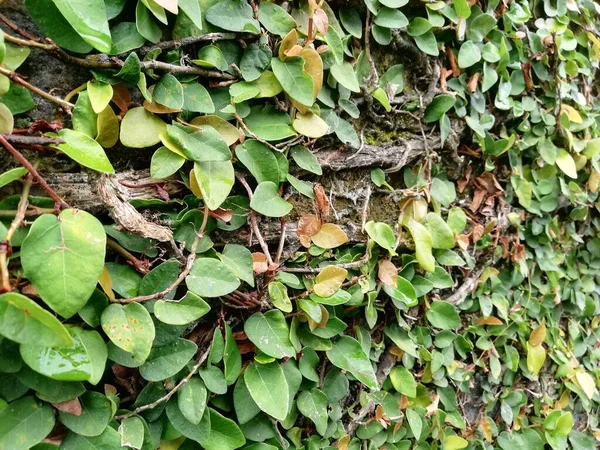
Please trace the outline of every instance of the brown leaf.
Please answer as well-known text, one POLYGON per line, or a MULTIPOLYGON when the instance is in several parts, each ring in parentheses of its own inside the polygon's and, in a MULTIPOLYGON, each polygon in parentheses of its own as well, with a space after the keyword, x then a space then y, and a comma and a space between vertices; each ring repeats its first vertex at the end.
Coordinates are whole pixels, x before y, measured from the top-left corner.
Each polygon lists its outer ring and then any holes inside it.
POLYGON ((327 34, 327 30, 329 25, 329 21, 327 15, 324 10, 319 8, 314 11, 313 19, 313 23, 316 29, 324 36, 327 34))
POLYGON ((439 395, 435 394, 434 393, 432 402, 426 407, 426 417, 430 417, 436 413, 438 409, 439 401, 439 395))
POLYGON ((297 233, 299 237, 302 236, 306 236, 310 237, 317 233, 322 226, 322 222, 320 218, 314 215, 307 215, 301 217, 298 221, 297 233))
POLYGON ((284 52, 284 54, 288 57, 299 56, 301 53, 303 49, 303 47, 297 44, 292 47, 284 52))
POLYGON ((492 427, 490 422, 486 415, 481 419, 480 423, 480 426, 482 430, 482 433, 484 437, 488 442, 492 442, 493 437, 492 434, 492 427))
POLYGON ((484 234, 484 227, 480 224, 476 224, 478 225, 475 225, 471 234, 473 243, 477 243, 481 238, 484 234))
POLYGON ((448 47, 446 51, 447 60, 450 65, 452 72, 453 77, 458 77, 461 73, 461 71, 458 65, 456 57, 452 49, 453 48, 448 47))
POLYGON ((494 316, 491 316, 486 318, 482 317, 476 321, 476 325, 480 326, 483 325, 503 325, 503 322, 498 318, 494 316))
POLYGON ((531 74, 531 62, 527 61, 529 62, 523 63, 522 64, 522 70, 525 83, 527 91, 530 91, 534 89, 534 87, 531 74))
POLYGON ((392 287, 396 287, 398 274, 398 270, 393 263, 389 260, 383 260, 379 262, 378 273, 378 277, 381 282, 392 287))
POLYGON ((281 42, 278 52, 278 56, 280 60, 284 60, 286 56, 284 53, 298 43, 298 35, 296 29, 292 29, 284 38, 281 42))
POLYGON ((216 210, 212 211, 209 210, 209 216, 214 218, 219 219, 225 222, 230 222, 233 216, 233 209, 217 208, 216 210))
POLYGON ((345 435, 337 441, 337 449, 340 450, 348 450, 348 445, 351 439, 351 436, 347 435, 345 435))
POLYGON ((73 399, 68 401, 57 403, 52 403, 53 406, 58 410, 65 413, 72 414, 79 417, 82 413, 82 407, 78 398, 73 399))
POLYGON ((462 250, 466 250, 470 244, 468 235, 460 235, 456 237, 456 241, 459 246, 462 250))
POLYGON ((486 195, 486 191, 482 189, 477 189, 474 194, 471 202, 470 209, 473 212, 477 212, 480 207, 482 203, 482 202, 486 195))
POLYGON ((267 272, 269 268, 267 258, 263 253, 259 252, 254 252, 256 253, 252 253, 253 263, 253 271, 257 274, 261 274, 267 272))
POLYGON ((534 346, 537 345, 542 344, 545 340, 547 333, 545 322, 546 321, 542 321, 542 323, 531 332, 529 340, 529 343, 534 346))
POLYGON ((321 217, 327 217, 329 214, 329 202, 323 186, 317 183, 313 183, 313 190, 315 197, 318 212, 321 217))
POLYGON ((113 95, 112 100, 122 112, 126 112, 131 104, 131 96, 130 91, 121 83, 117 83, 119 84, 113 85, 113 95))
POLYGON ((322 54, 326 53, 329 49, 329 47, 327 45, 323 44, 324 45, 320 45, 316 50, 318 54, 322 54))
POLYGON ((474 93, 477 89, 478 82, 479 80, 480 74, 481 73, 477 72, 476 73, 472 75, 467 84, 467 89, 468 87, 469 92, 474 93))

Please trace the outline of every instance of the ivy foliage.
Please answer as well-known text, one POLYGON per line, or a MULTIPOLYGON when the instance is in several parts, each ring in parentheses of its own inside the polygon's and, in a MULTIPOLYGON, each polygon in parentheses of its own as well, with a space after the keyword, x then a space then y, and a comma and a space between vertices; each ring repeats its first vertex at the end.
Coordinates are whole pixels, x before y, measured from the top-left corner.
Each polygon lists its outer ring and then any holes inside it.
POLYGON ((23 183, 23 195, 0 199, 0 449, 283 449, 492 450, 593 449, 600 438, 599 405, 600 249, 598 203, 600 146, 596 74, 600 53, 597 4, 587 0, 410 2, 403 0, 252 2, 236 0, 24 0, 27 13, 47 40, 18 35, 19 28, 7 28, 0 43, 0 130, 4 147, 19 157, 9 138, 24 133, 13 124, 35 105, 32 95, 41 95, 70 113, 61 125, 40 122, 28 132, 82 167, 110 176, 116 172, 105 149, 147 149, 157 198, 130 203, 155 219, 154 233, 136 234, 118 214, 115 221, 70 207, 61 199, 29 196, 32 181, 42 181, 32 165, 0 173, 0 187, 23 183), (401 202, 401 214, 385 223, 364 218, 362 242, 353 241, 328 211, 327 195, 314 181, 324 173, 316 150, 329 141, 360 153, 365 143, 358 126, 375 115, 393 120, 408 115, 419 120, 426 149, 431 129, 443 145, 466 122, 458 175, 449 176, 447 155, 424 152, 420 161, 393 177, 374 167, 369 182, 401 202), (34 47, 89 71, 89 80, 62 99, 36 89, 16 73, 34 47), (294 206, 285 193, 292 190, 315 202, 318 214, 300 216, 292 236, 300 244, 284 259, 262 240, 258 219, 292 217, 294 206), (401 57, 381 61, 388 48, 406 49, 415 63, 426 60, 438 75, 430 97, 418 90, 401 57), (247 225, 260 240, 261 247, 222 242, 247 225), (163 184, 174 180, 183 188, 169 198, 163 184))

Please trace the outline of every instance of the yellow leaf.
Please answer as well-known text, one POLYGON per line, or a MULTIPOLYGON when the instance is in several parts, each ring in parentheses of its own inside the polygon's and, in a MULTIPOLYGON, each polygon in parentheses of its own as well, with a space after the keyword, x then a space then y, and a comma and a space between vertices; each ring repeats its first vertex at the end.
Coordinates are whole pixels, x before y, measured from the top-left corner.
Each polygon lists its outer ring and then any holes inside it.
POLYGON ((208 125, 214 128, 221 136, 229 146, 237 142, 240 138, 241 133, 239 129, 227 121, 220 117, 215 115, 208 115, 206 116, 198 116, 191 121, 190 125, 200 129, 201 126, 208 125))
POLYGON ((533 375, 537 375, 540 371, 544 364, 546 357, 546 351, 542 345, 531 345, 527 342, 527 367, 529 372, 533 375))
POLYGON ((193 194, 197 197, 201 199, 203 198, 202 195, 201 191, 199 186, 193 169, 190 171, 189 182, 189 187, 193 194))
POLYGON ((159 133, 159 137, 161 142, 166 148, 180 156, 185 159, 187 159, 183 153, 174 142, 172 142, 170 138, 168 136, 167 132, 159 133))
POLYGON ((329 128, 326 122, 320 117, 315 114, 309 112, 305 114, 298 113, 292 124, 294 129, 299 133, 310 138, 318 138, 324 136, 328 132, 329 128))
POLYGON ((97 117, 97 135, 95 140, 104 148, 111 148, 117 143, 119 136, 119 121, 116 115, 110 106, 107 106, 97 117))
POLYGON ((466 448, 469 444, 467 440, 455 435, 449 436, 444 439, 444 450, 458 450, 466 448))
POLYGON ((252 82, 252 83, 260 89, 259 94, 254 98, 266 98, 273 97, 284 91, 281 85, 275 76, 272 71, 265 70, 258 79, 252 82))
POLYGON ((312 242, 316 245, 322 248, 329 249, 335 248, 349 241, 346 234, 338 225, 332 224, 324 224, 317 233, 311 236, 312 242))
POLYGON ((491 317, 483 318, 483 317, 477 320, 476 325, 480 326, 483 325, 503 325, 503 321, 498 318, 494 316, 489 316, 491 317))
POLYGON ((305 48, 300 55, 305 61, 304 70, 310 75, 313 80, 313 95, 315 99, 316 99, 321 89, 323 81, 323 63, 321 57, 318 52, 310 48, 305 48))
POLYGON ((484 437, 488 442, 492 442, 493 437, 492 434, 492 427, 490 422, 486 415, 481 420, 480 424, 482 432, 484 437))
POLYGON ((317 275, 315 284, 313 289, 316 294, 321 297, 329 297, 339 290, 348 273, 346 269, 334 266, 327 266, 317 275))
POLYGON ((540 325, 535 329, 534 329, 530 335, 529 342, 533 346, 542 344, 545 340, 547 332, 546 333, 546 328, 545 321, 542 321, 542 324, 540 325))
POLYGON ((584 371, 578 371, 575 375, 576 380, 588 398, 591 400, 594 395, 596 391, 595 381, 591 375, 584 371))
POLYGON ((285 52, 293 47, 297 44, 298 40, 298 35, 296 29, 292 29, 284 38, 281 42, 279 47, 278 54, 279 59, 283 61, 286 57, 285 52))
POLYGON ((575 179, 577 176, 576 164, 573 158, 567 151, 563 149, 559 149, 558 154, 556 157, 556 165, 568 176, 575 179))
POLYGON ((337 445, 338 450, 348 450, 348 445, 351 439, 352 438, 348 435, 344 435, 343 437, 338 440, 337 445))
POLYGON ((100 276, 98 281, 104 292, 111 301, 115 300, 115 295, 112 289, 112 279, 106 267, 105 266, 100 276))
POLYGON ((581 116, 577 110, 571 106, 566 104, 562 104, 564 105, 561 105, 561 112, 566 114, 570 121, 574 123, 583 123, 583 120, 581 116))

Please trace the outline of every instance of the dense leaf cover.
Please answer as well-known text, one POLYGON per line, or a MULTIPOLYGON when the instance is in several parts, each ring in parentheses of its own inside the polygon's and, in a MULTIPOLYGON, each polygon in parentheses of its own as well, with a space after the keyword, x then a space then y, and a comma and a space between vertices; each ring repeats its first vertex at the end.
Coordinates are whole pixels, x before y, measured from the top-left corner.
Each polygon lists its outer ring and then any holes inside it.
POLYGON ((415 449, 590 450, 600 438, 599 409, 600 248, 598 202, 600 147, 596 74, 600 55, 599 6, 587 0, 411 2, 404 0, 249 2, 240 0, 24 0, 29 15, 48 41, 7 26, 0 47, 0 144, 23 165, 0 174, 0 187, 22 182, 24 194, 0 200, 0 449, 176 449, 415 449), (427 150, 427 132, 446 142, 458 120, 468 124, 458 156, 426 152, 397 178, 374 166, 369 183, 401 202, 401 214, 386 223, 371 220, 365 209, 362 242, 351 240, 330 211, 326 192, 315 183, 324 172, 316 155, 320 145, 345 145, 347 157, 366 145, 357 121, 373 113, 395 120, 405 115, 418 119, 427 150), (33 95, 40 95, 64 110, 63 126, 41 122, 28 131, 34 145, 48 146, 109 180, 115 171, 105 148, 147 148, 158 198, 139 201, 112 219, 73 208, 57 196, 16 148, 14 117, 34 108, 33 95), (32 47, 89 71, 89 81, 62 98, 35 88, 15 72, 27 58, 32 47), (435 67, 435 86, 430 97, 416 89, 402 65, 381 62, 392 40, 435 67), (296 228, 269 247, 260 234, 262 221, 279 217, 284 231, 293 206, 284 194, 292 189, 314 201, 316 214, 300 216, 296 228), (256 245, 223 242, 244 226, 251 231, 256 245), (183 188, 169 198, 160 181, 176 179, 183 188), (29 196, 33 182, 41 184, 50 197, 29 196), (298 243, 288 255, 281 252, 291 242, 298 243), (134 213, 138 228, 125 218, 134 213))

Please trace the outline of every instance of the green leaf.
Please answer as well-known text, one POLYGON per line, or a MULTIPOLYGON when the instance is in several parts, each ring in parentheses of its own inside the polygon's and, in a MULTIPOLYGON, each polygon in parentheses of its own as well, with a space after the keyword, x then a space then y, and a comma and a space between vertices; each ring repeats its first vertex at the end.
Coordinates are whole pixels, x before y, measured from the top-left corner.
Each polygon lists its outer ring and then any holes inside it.
POLYGON ((471 14, 471 10, 467 0, 454 0, 453 5, 455 11, 458 16, 464 19, 465 19, 469 18, 471 14))
POLYGON ((0 102, 0 133, 4 134, 8 134, 12 133, 14 126, 14 120, 13 115, 9 108, 4 104, 0 102))
POLYGON ((389 375, 390 379, 395 390, 400 393, 410 398, 415 398, 417 393, 417 383, 414 378, 412 374, 406 367, 398 365, 392 369, 389 375))
POLYGON ((246 442, 244 435, 235 422, 223 416, 209 407, 208 412, 210 415, 210 439, 200 440, 200 443, 205 450, 232 450, 243 446, 246 442))
POLYGON ((390 226, 382 222, 369 221, 365 226, 365 230, 371 239, 373 239, 377 244, 386 249, 393 255, 395 255, 396 239, 394 232, 390 226))
POLYGON ((535 376, 539 373, 543 366, 545 362, 546 358, 546 351, 542 344, 534 345, 527 343, 527 369, 531 374, 535 376))
POLYGON ((423 423, 421 417, 417 412, 412 409, 407 409, 405 413, 406 413, 406 417, 410 428, 416 440, 420 439, 423 427, 423 423))
POLYGON ((250 203, 250 207, 259 213, 269 217, 282 217, 288 214, 292 210, 293 206, 282 198, 280 197, 277 185, 270 181, 266 181, 259 184, 256 189, 250 203))
POLYGON ((299 394, 297 401, 297 406, 300 413, 311 420, 315 424, 317 432, 323 436, 326 433, 328 420, 327 408, 328 400, 326 395, 318 389, 314 388, 309 391, 304 391, 299 394))
POLYGON ((415 37, 414 38, 416 44, 419 49, 428 55, 433 56, 439 56, 439 49, 437 40, 432 30, 429 30, 423 34, 415 37))
POLYGON ((183 87, 179 81, 173 75, 166 73, 168 74, 163 75, 159 82, 155 86, 153 93, 153 99, 158 103, 171 109, 181 109, 184 104, 184 92, 183 87))
POLYGON ((104 310, 101 317, 101 324, 103 330, 111 341, 118 347, 124 350, 132 355, 135 362, 139 364, 143 363, 147 358, 150 352, 155 335, 155 328, 152 320, 146 308, 139 303, 134 302, 123 305, 113 303, 104 310))
POLYGON ((343 336, 333 343, 331 348, 326 353, 329 360, 332 364, 341 369, 350 372, 355 378, 368 387, 375 390, 379 389, 375 373, 368 356, 365 353, 360 343, 354 339, 348 336, 343 336))
POLYGON ((182 167, 185 162, 184 158, 170 150, 166 147, 162 146, 153 154, 150 165, 150 169, 151 177, 157 179, 166 178, 174 174, 182 167))
POLYGON ((425 225, 432 239, 432 247, 435 249, 450 249, 454 247, 454 234, 452 230, 444 220, 438 215, 430 211, 425 218, 425 225))
POLYGON ((423 117, 424 122, 429 123, 436 122, 448 111, 454 106, 455 102, 455 98, 450 95, 439 95, 432 100, 430 104, 426 108, 423 117))
POLYGON ((245 424, 260 413, 261 409, 254 401, 247 387, 243 376, 239 378, 234 390, 233 397, 234 407, 237 419, 240 424, 245 424))
POLYGON ((375 24, 381 27, 393 29, 403 28, 409 25, 409 21, 403 13, 397 9, 394 9, 386 7, 382 7, 379 11, 375 18, 374 23, 375 24))
MULTIPOLYGON (((88 53, 92 50, 92 46, 79 35, 59 10, 53 0, 25 0, 24 3, 29 15, 44 35, 52 39, 56 44, 65 49, 77 53, 88 53)), ((108 30, 108 25, 105 29, 108 30)))
POLYGON ((292 303, 288 296, 287 287, 280 282, 274 281, 276 282, 271 282, 268 286, 268 291, 271 302, 274 306, 284 312, 290 313, 293 309, 292 303))
POLYGON ((301 168, 317 175, 322 175, 322 169, 319 162, 312 152, 307 148, 300 145, 296 145, 291 148, 290 153, 292 158, 297 165, 301 168))
POLYGON ((260 409, 266 413, 279 420, 284 420, 288 414, 290 398, 288 385, 282 368, 279 363, 275 362, 267 364, 259 364, 255 362, 248 366, 244 374, 244 382, 253 400, 260 409))
POLYGON ((61 445, 60 450, 93 450, 116 449, 120 448, 121 442, 119 433, 114 429, 110 427, 107 427, 101 435, 93 437, 86 437, 73 432, 69 432, 61 445))
POLYGON ((206 409, 208 393, 204 384, 198 376, 194 376, 186 383, 185 383, 177 393, 177 403, 180 410, 184 417, 193 424, 199 424, 206 409))
POLYGON ((203 439, 209 438, 210 434, 211 418, 209 412, 205 411, 200 422, 197 424, 192 423, 184 416, 179 407, 176 399, 172 398, 166 405, 166 414, 169 420, 169 422, 173 427, 176 430, 184 436, 197 442, 203 439))
POLYGON ((1 174, 0 175, 0 188, 4 187, 12 182, 21 178, 27 174, 28 170, 22 167, 18 167, 13 169, 10 169, 1 174))
POLYGON ((435 177, 432 181, 430 188, 430 193, 432 197, 442 205, 446 207, 449 207, 456 197, 456 193, 454 184, 450 181, 435 177))
POLYGON ((481 42, 487 35, 496 25, 496 19, 492 15, 488 14, 481 14, 475 17, 467 28, 467 38, 475 42, 481 42))
POLYGON ((241 370, 242 364, 241 355, 230 326, 225 322, 225 341, 223 357, 224 367, 224 375, 228 386, 233 384, 237 380, 241 370))
POLYGON ((577 171, 575 162, 573 158, 567 151, 563 149, 559 149, 556 158, 556 164, 561 170, 564 173, 571 178, 576 179, 577 177, 577 171))
POLYGON ((58 381, 44 376, 34 371, 27 366, 23 366, 18 375, 19 379, 23 384, 36 392, 37 397, 44 401, 56 403, 65 402, 76 398, 83 394, 86 390, 83 384, 79 382, 58 381))
POLYGON ((260 22, 270 33, 284 37, 296 26, 295 20, 285 10, 275 3, 267 2, 261 2, 259 5, 258 14, 258 18, 260 22))
POLYGON ((303 114, 298 112, 292 124, 295 130, 302 135, 312 138, 320 138, 329 132, 329 125, 319 116, 310 112, 303 114))
POLYGON ((353 92, 360 92, 360 87, 356 77, 356 75, 352 66, 350 63, 344 61, 343 63, 333 65, 330 69, 331 75, 343 86, 353 92))
POLYGON ((43 342, 47 347, 63 347, 73 345, 73 340, 65 327, 55 317, 28 298, 15 292, 0 295, 0 335, 22 344, 43 342))
POLYGON ((24 273, 46 304, 63 317, 68 318, 74 315, 87 301, 94 290, 99 277, 104 267, 106 236, 101 223, 89 213, 72 209, 61 211, 58 217, 49 214, 41 216, 35 221, 21 246, 21 261, 24 273))
POLYGON ((167 125, 160 119, 142 107, 137 107, 128 110, 123 119, 121 124, 120 137, 121 142, 125 147, 138 148, 143 148, 153 146, 160 142, 160 134, 166 131, 167 125))
POLYGON ((136 8, 136 26, 138 33, 148 40, 153 43, 158 43, 162 36, 162 31, 159 25, 155 21, 149 9, 145 7, 142 1, 138 1, 136 8))
POLYGON ((102 147, 91 137, 79 131, 71 130, 66 128, 59 131, 58 135, 59 139, 66 141, 53 147, 55 147, 83 166, 102 172, 111 173, 115 172, 102 147))
POLYGON ((49 405, 40 403, 32 397, 25 397, 11 403, 7 407, 0 411, 0 448, 9 450, 27 450, 43 440, 51 431, 54 427, 55 421, 53 410, 49 405))
POLYGON ((340 20, 346 31, 347 31, 353 36, 359 39, 363 38, 362 37, 362 33, 363 29, 362 20, 359 14, 356 9, 349 6, 344 6, 339 9, 339 16, 340 20))
POLYGON ((154 306, 154 314, 161 322, 173 325, 186 325, 200 318, 210 311, 210 307, 202 298, 190 291, 188 291, 183 299, 179 301, 170 301, 158 300, 154 306))
POLYGON ((209 45, 201 48, 198 52, 197 59, 192 60, 193 63, 202 67, 213 68, 223 71, 227 70, 229 66, 220 48, 214 45, 209 45))
POLYGON ((259 137, 268 141, 276 141, 297 135, 291 125, 291 121, 290 117, 287 113, 280 111, 269 105, 264 106, 252 106, 250 115, 244 119, 246 126, 259 137))
POLYGON ((458 328, 461 323, 460 317, 452 304, 442 301, 436 301, 431 304, 431 308, 426 312, 426 316, 431 325, 437 328, 444 330, 458 328))
POLYGON ((194 130, 173 125, 167 125, 167 133, 168 139, 172 144, 176 145, 177 149, 188 159, 197 162, 228 161, 232 158, 227 144, 219 132, 209 125, 202 125, 199 130, 194 130))
POLYGON ((135 49, 137 49, 144 45, 146 39, 138 31, 136 23, 132 22, 120 22, 111 29, 112 43, 112 47, 109 53, 111 55, 117 55, 129 52, 135 49))
POLYGON ((293 57, 287 57, 284 62, 275 57, 271 61, 271 67, 274 74, 286 93, 294 100, 303 105, 310 106, 314 103, 313 90, 313 79, 308 73, 304 71, 305 60, 298 55, 293 57))
POLYGON ((232 0, 221 0, 209 8, 206 12, 206 19, 209 23, 225 30, 237 32, 246 32, 256 34, 260 33, 260 24, 254 19, 252 7, 246 1, 232 0))
POLYGON ((386 111, 386 112, 390 112, 392 108, 387 94, 386 93, 381 87, 380 87, 376 89, 371 93, 372 97, 379 101, 379 103, 383 106, 386 111))
POLYGON ((481 60, 481 52, 479 46, 473 42, 469 40, 462 44, 459 51, 458 58, 458 64, 460 68, 467 68, 472 66, 477 63, 481 60))
POLYGON ((95 385, 99 383, 103 376, 105 371, 108 354, 107 347, 101 335, 97 332, 93 330, 86 330, 76 327, 72 327, 69 331, 73 334, 80 340, 86 352, 89 356, 91 363, 91 373, 89 379, 87 380, 90 384, 95 385))
POLYGON ((215 113, 215 108, 212 100, 208 92, 204 86, 199 83, 184 83, 182 85, 184 98, 183 109, 187 111, 210 114, 215 113))
POLYGON ((122 420, 118 430, 119 434, 121 437, 121 446, 137 449, 141 449, 144 442, 144 424, 141 418, 134 416, 122 420))
POLYGON ((89 380, 93 373, 92 357, 78 333, 70 329, 71 336, 73 337, 74 345, 66 347, 61 347, 53 348, 45 347, 40 343, 21 344, 20 351, 22 357, 25 363, 31 368, 37 372, 50 378, 61 381, 82 381, 89 380))
POLYGON ((88 43, 100 52, 109 53, 111 49, 111 36, 108 24, 105 5, 103 0, 53 0, 54 3, 64 17, 78 34, 88 43))
POLYGON ((153 347, 147 360, 140 368, 140 375, 145 379, 149 381, 161 381, 178 373, 191 359, 195 354, 197 350, 197 345, 193 342, 186 339, 178 338, 162 346, 153 347))
MULTIPOLYGON (((411 36, 415 37, 423 35, 427 32, 432 28, 432 24, 427 19, 420 17, 415 17, 410 23, 407 29, 407 33, 411 36)), ((458 0, 461 1, 466 2, 466 0, 458 0)))
POLYGON ((279 183, 279 165, 273 151, 259 141, 250 139, 245 141, 243 145, 238 145, 235 150, 237 159, 247 168, 258 183, 268 181, 277 184, 279 183))
MULTIPOLYGON (((271 62, 272 54, 271 50, 267 45, 263 45, 252 43, 245 48, 240 64, 240 68, 244 80, 250 82, 258 79, 261 75, 269 66, 271 62)), ((262 5, 272 5, 270 6, 282 9, 273 3, 264 2, 259 5, 259 9, 263 7, 262 5)), ((258 88, 260 93, 260 88, 255 84, 252 84, 258 88)))
POLYGON ((415 246, 416 259, 424 270, 431 272, 435 270, 435 260, 432 253, 433 240, 427 229, 423 225, 411 218, 406 225, 413 239, 415 246))
POLYGON ((229 294, 239 287, 240 281, 232 270, 224 263, 218 259, 210 258, 197 258, 195 261, 189 274, 186 278, 186 284, 190 290, 201 297, 212 298, 218 297, 229 294))
POLYGON ((234 244, 226 244, 223 250, 223 253, 218 255, 222 262, 229 267, 230 270, 233 271, 238 278, 246 282, 251 286, 254 286, 253 261, 251 251, 242 245, 234 244))
POLYGON ((296 353, 289 339, 289 329, 284 316, 282 312, 278 310, 271 310, 263 314, 261 313, 256 313, 249 317, 244 324, 244 330, 249 340, 265 354, 274 358, 280 359, 286 357, 293 357, 296 353))
POLYGON ((59 415, 61 423, 73 432, 83 436, 100 436, 107 426, 112 416, 112 411, 109 399, 102 394, 92 391, 88 391, 79 398, 82 408, 81 414, 77 415, 59 411, 59 415))
POLYGON ((221 206, 231 191, 235 180, 234 170, 231 161, 210 161, 206 162, 196 162, 194 165, 194 172, 203 198, 210 210, 215 210, 221 206))

